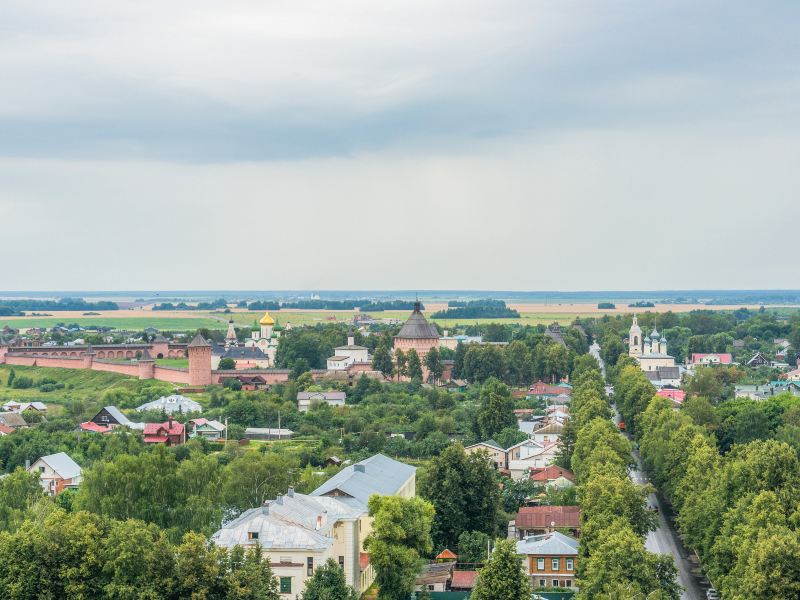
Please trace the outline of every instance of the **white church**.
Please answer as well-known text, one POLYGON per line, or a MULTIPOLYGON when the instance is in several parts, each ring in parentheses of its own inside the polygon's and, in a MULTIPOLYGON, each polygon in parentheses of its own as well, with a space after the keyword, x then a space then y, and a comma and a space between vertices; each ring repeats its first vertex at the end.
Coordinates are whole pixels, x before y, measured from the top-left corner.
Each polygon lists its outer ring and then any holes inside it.
POLYGON ((654 385, 659 386, 676 386, 680 384, 680 369, 676 365, 674 357, 668 354, 667 339, 661 336, 655 327, 651 333, 642 338, 642 331, 638 324, 638 319, 634 314, 632 325, 629 332, 629 355, 637 360, 643 370, 654 385))

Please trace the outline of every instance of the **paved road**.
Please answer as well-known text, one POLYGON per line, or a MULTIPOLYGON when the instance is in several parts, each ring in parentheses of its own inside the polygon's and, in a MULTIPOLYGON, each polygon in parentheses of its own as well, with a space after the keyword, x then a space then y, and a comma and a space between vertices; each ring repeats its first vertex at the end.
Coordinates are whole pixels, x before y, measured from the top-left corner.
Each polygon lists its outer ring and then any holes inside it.
MULTIPOLYGON (((656 530, 649 533, 645 541, 645 548, 654 553, 668 554, 672 555, 678 572, 678 582, 683 588, 681 600, 705 600, 706 596, 696 577, 691 571, 692 565, 688 558, 688 554, 676 532, 671 527, 664 516, 662 508, 656 495, 649 494, 647 500, 649 506, 657 508, 658 526, 656 530)), ((632 453, 638 467, 630 471, 630 476, 633 481, 640 484, 649 483, 648 474, 643 469, 641 459, 637 450, 632 453)), ((614 421, 617 425, 620 420, 619 414, 614 406, 614 421)))
MULTIPOLYGON (((682 600, 705 600, 705 594, 695 576, 691 571, 692 565, 688 559, 688 554, 676 533, 667 521, 664 515, 658 499, 655 494, 649 494, 647 500, 650 507, 658 508, 658 528, 648 534, 645 543, 646 549, 654 553, 669 554, 673 556, 678 573, 678 582, 684 589, 681 596, 682 600)), ((632 470, 630 474, 632 480, 638 483, 647 483, 649 480, 646 472, 642 470, 640 455, 635 450, 634 457, 637 463, 637 468, 632 470)))
POLYGON ((591 355, 595 357, 598 362, 600 366, 601 371, 604 378, 606 375, 605 366, 603 361, 600 355, 600 348, 599 344, 595 341, 590 347, 589 351, 591 355))

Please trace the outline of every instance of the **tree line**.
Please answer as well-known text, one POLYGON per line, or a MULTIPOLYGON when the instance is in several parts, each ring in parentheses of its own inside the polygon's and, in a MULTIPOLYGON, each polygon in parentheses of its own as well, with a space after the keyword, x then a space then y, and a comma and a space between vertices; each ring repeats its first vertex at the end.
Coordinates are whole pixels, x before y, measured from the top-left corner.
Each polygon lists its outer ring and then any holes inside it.
MULTIPOLYGON (((674 410, 671 401, 654 395, 652 388, 646 402, 646 378, 634 367, 626 367, 615 388, 615 393, 626 399, 627 409, 635 423, 642 456, 654 482, 671 504, 676 515, 676 524, 687 545, 698 552, 711 580, 724 597, 736 600, 755 598, 794 598, 800 596, 800 511, 800 465, 796 448, 772 438, 731 444, 721 452, 706 410, 674 410)), ((771 404, 771 410, 794 419, 785 413, 796 412, 797 403, 785 398, 771 404)))

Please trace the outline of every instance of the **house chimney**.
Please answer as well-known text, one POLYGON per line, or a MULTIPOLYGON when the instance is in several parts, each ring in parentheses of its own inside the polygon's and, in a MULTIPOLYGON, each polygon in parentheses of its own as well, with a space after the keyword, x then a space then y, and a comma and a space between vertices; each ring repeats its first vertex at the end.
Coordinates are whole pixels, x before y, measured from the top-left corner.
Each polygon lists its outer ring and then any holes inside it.
POLYGON ((277 495, 275 502, 276 504, 281 505, 283 504, 283 496, 281 495, 277 495))
POLYGON ((265 502, 261 507, 261 511, 262 515, 269 515, 269 502, 265 502))
POLYGON ((30 459, 25 458, 25 469, 28 470, 29 470, 30 466, 30 459))
POLYGON ((318 515, 316 519, 316 530, 317 530, 321 529, 322 525, 322 515, 318 515))
POLYGON ((294 489, 293 487, 289 487, 287 492, 287 496, 291 498, 292 497, 294 496, 294 489))
POLYGON ((365 473, 366 469, 364 464, 357 464, 355 465, 354 466, 354 472, 358 472, 365 473))

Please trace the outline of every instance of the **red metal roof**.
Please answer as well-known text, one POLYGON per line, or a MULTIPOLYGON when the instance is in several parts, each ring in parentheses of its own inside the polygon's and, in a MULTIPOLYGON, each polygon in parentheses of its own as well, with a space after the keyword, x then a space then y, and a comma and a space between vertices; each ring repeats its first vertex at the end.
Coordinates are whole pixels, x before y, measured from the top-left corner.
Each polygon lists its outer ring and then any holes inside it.
POLYGON ((574 481, 574 475, 570 470, 553 465, 550 465, 544 468, 534 469, 530 471, 532 481, 545 482, 555 480, 562 476, 570 481, 574 481))
POLYGON ((660 389, 655 394, 665 398, 671 399, 678 403, 683 403, 686 396, 686 392, 682 390, 672 389, 660 389))
POLYGON ((0 433, 5 434, 9 434, 14 432, 14 429, 2 423, 0 423, 0 433))
POLYGON ((89 421, 80 424, 79 426, 81 430, 90 432, 101 433, 106 433, 110 432, 113 428, 106 426, 89 421))
POLYGON ((457 560, 457 555, 448 549, 446 549, 436 556, 436 560, 457 560))
POLYGON ((691 360, 692 364, 703 363, 705 358, 712 357, 719 357, 719 362, 714 361, 715 364, 731 364, 733 361, 731 353, 693 353, 691 356, 691 360))
POLYGON ((455 571, 452 573, 451 588, 456 589, 472 589, 474 588, 478 573, 477 571, 455 571))
POLYGON ((169 421, 162 423, 149 423, 145 424, 144 431, 144 436, 153 435, 182 435, 184 428, 182 424, 176 421, 171 421, 171 427, 169 421))
POLYGON ((580 507, 576 506, 537 506, 533 507, 522 507, 517 514, 515 519, 516 527, 524 529, 534 528, 565 527, 576 528, 580 526, 580 507))

